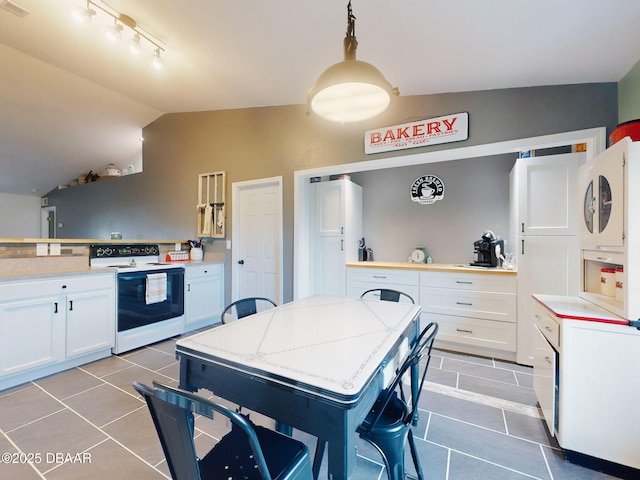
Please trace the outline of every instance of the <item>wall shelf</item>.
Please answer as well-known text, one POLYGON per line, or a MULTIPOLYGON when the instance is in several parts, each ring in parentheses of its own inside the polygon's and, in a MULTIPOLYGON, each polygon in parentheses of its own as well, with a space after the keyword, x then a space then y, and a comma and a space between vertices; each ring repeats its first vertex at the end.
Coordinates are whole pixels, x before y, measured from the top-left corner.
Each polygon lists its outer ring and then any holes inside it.
POLYGON ((198 182, 198 202, 197 207, 198 237, 219 238, 225 238, 226 210, 225 206, 226 198, 226 171, 199 174, 198 182))

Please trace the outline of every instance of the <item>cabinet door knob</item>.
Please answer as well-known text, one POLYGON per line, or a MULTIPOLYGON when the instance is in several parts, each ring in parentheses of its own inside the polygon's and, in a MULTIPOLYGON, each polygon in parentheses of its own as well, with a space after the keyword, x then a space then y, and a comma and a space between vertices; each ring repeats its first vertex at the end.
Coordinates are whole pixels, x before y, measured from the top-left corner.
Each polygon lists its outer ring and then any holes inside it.
POLYGON ((243 261, 242 259, 238 261, 238 264, 243 265, 244 265, 245 261, 244 263, 244 259, 243 261))

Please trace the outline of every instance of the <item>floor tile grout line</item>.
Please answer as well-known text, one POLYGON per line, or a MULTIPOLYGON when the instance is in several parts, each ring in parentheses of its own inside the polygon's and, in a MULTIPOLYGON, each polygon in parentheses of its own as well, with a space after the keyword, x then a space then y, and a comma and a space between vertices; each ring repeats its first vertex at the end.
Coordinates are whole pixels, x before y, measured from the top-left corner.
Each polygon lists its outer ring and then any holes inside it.
POLYGON ((547 457, 545 453, 545 450, 541 444, 540 447, 541 453, 545 463, 549 476, 550 480, 554 480, 553 472, 551 470, 547 457))
POLYGON ((51 412, 38 418, 32 420, 24 424, 19 425, 15 427, 10 430, 2 430, 7 433, 12 433, 24 427, 32 424, 43 419, 47 418, 51 416, 59 413, 65 410, 65 408, 61 408, 53 412, 51 412))
POLYGON ((77 416, 91 426, 100 432, 115 443, 135 457, 158 472, 162 475, 169 480, 172 480, 168 477, 162 472, 156 469, 147 461, 125 445, 123 444, 111 435, 96 425, 77 411, 47 391, 42 387, 38 385, 35 385, 39 388, 53 399, 58 402, 62 405, 69 411, 77 416))
MULTIPOLYGON (((457 418, 442 414, 420 409, 424 412, 428 412, 434 415, 456 422, 460 423, 474 427, 506 437, 513 439, 517 439, 524 442, 531 444, 550 448, 557 449, 551 445, 544 444, 534 440, 511 434, 480 425, 476 424, 457 418)), ((424 441, 430 442, 427 438, 424 441)))
MULTIPOLYGON (((47 475, 58 468, 61 468, 66 463, 58 463, 60 464, 56 464, 52 467, 47 470, 46 469, 43 473, 46 479, 46 475, 47 475)), ((82 452, 91 452, 91 450, 104 443, 110 440, 108 439, 110 438, 104 438, 104 439, 97 443, 89 447, 82 452)))
MULTIPOLYGON (((15 450, 19 453, 24 453, 22 449, 6 434, 4 430, 0 429, 0 433, 15 450)), ((46 478, 42 472, 37 468, 36 469, 36 464, 32 462, 27 463, 37 475, 41 478, 46 480, 46 478)))
MULTIPOLYGON (((534 476, 530 474, 511 468, 507 466, 496 463, 468 453, 464 452, 458 450, 439 443, 427 440, 427 442, 431 444, 448 450, 450 457, 451 451, 467 457, 472 458, 481 462, 496 466, 503 469, 525 476, 532 479, 539 480, 545 480, 538 477, 534 476)), ((447 479, 449 475, 449 471, 447 471, 447 479)))

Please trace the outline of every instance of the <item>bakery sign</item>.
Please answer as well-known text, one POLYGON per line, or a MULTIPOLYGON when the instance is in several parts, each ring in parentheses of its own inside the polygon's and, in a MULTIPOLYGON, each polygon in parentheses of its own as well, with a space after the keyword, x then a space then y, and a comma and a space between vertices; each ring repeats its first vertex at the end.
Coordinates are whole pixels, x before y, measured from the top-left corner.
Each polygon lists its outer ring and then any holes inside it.
POLYGON ((364 141, 366 154, 376 153, 461 141, 468 139, 468 111, 434 118, 366 131, 364 141))

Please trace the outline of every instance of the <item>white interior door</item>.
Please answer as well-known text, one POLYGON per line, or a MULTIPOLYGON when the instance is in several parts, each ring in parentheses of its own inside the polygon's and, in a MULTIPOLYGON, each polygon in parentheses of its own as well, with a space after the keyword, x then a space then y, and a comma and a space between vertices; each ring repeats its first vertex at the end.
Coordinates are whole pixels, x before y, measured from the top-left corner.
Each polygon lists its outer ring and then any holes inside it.
POLYGON ((232 250, 232 300, 252 296, 263 296, 273 299, 277 304, 282 304, 282 261, 283 255, 282 234, 283 216, 282 193, 282 176, 254 181, 232 183, 232 236, 234 244, 232 250))

